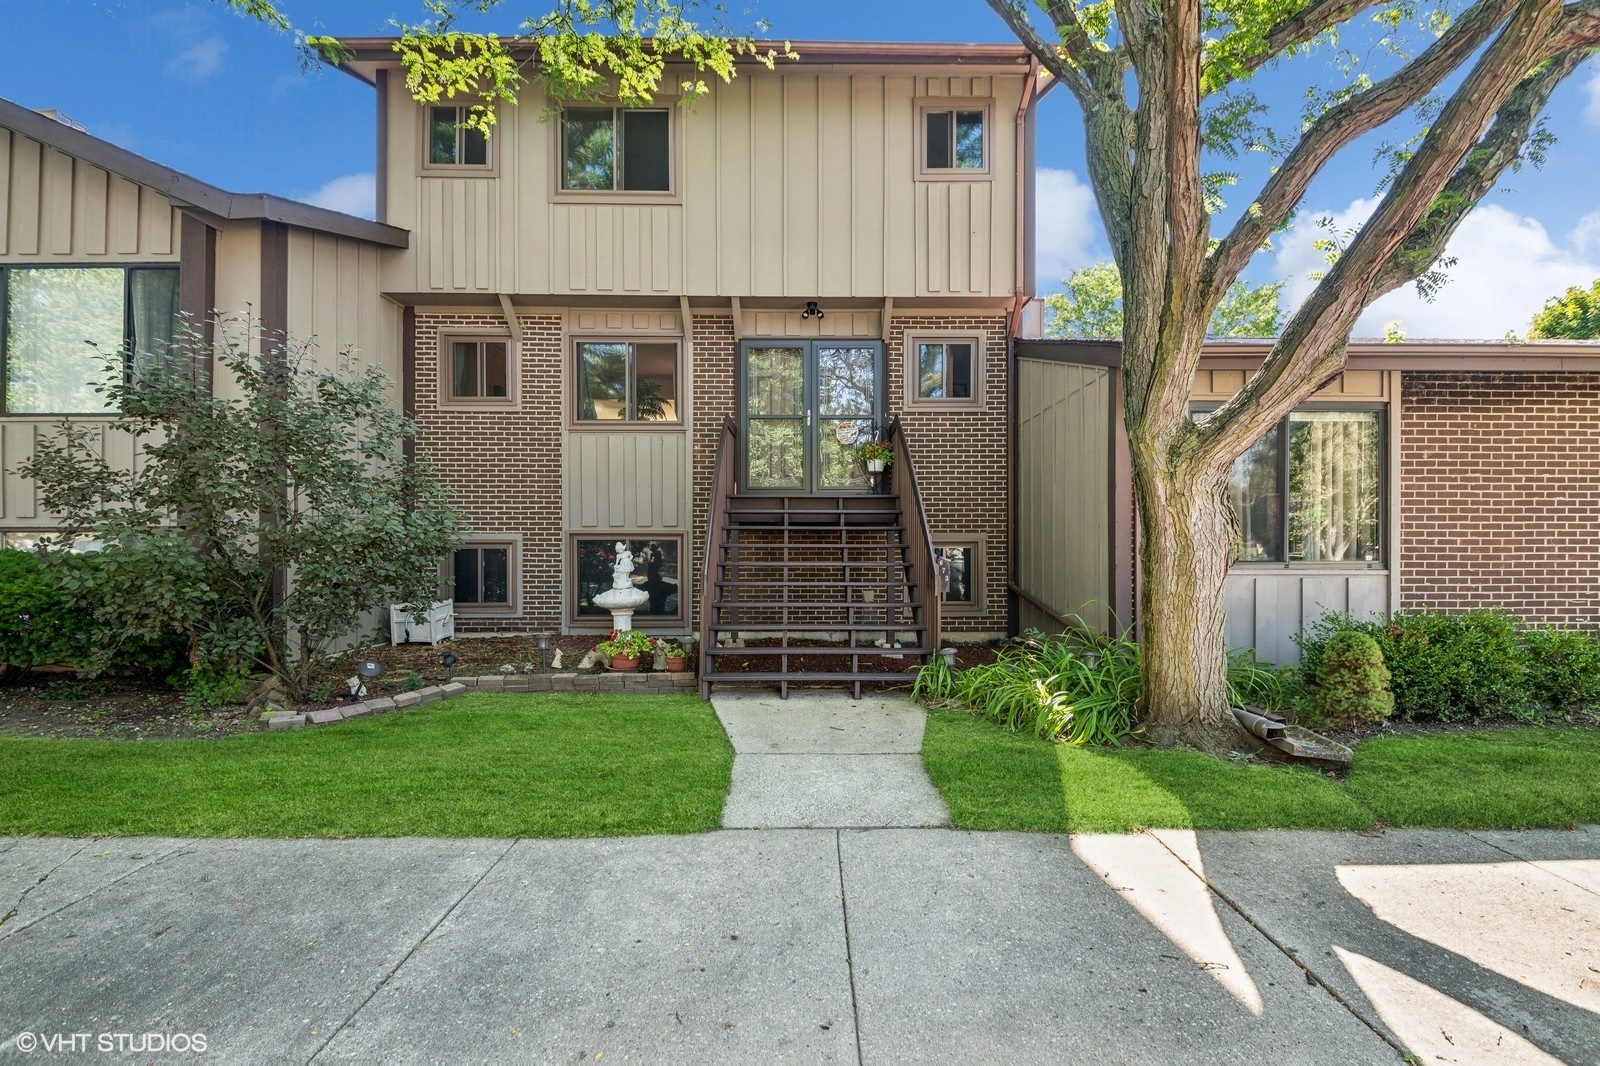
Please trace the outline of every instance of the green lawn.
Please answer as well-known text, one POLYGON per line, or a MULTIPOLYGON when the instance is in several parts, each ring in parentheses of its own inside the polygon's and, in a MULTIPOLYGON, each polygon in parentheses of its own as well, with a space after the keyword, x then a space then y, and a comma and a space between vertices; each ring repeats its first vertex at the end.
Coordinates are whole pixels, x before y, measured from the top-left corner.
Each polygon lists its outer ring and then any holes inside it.
POLYGON ((224 740, 128 742, 0 736, 0 834, 304 837, 408 836, 559 837, 698 832, 718 825, 731 774, 732 750, 709 704, 692 697, 474 694, 422 709, 287 733, 253 734, 224 740))
POLYGON ((1360 744, 1350 778, 1341 785, 1310 769, 1278 765, 1222 762, 1193 752, 1072 748, 1010 733, 965 713, 935 710, 929 714, 922 754, 929 773, 947 801, 954 823, 966 828, 1119 833, 1141 828, 1253 829, 1258 828, 1366 828, 1379 823, 1422 826, 1521 827, 1600 821, 1600 731, 1589 729, 1517 729, 1486 733, 1375 739, 1360 744))

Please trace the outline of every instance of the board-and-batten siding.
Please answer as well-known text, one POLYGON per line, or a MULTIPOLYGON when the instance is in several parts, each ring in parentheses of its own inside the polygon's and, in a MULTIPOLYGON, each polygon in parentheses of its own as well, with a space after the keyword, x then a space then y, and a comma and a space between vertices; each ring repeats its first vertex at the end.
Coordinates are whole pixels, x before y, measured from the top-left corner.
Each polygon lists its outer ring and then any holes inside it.
POLYGON ((578 533, 617 531, 686 530, 690 516, 686 481, 688 436, 687 432, 580 432, 567 433, 567 484, 564 491, 567 529, 578 533))
POLYGON ((318 366, 335 368, 342 353, 350 352, 355 363, 380 368, 398 388, 401 375, 402 309, 379 295, 378 280, 382 265, 380 249, 362 241, 293 228, 289 234, 287 325, 291 340, 313 345, 318 366))
MULTIPOLYGON (((0 528, 17 530, 54 528, 57 522, 40 507, 35 483, 17 473, 17 466, 33 456, 37 442, 58 433, 61 419, 55 415, 41 418, 0 418, 0 528)), ((141 468, 144 460, 131 435, 113 431, 107 423, 74 418, 75 423, 90 432, 92 445, 114 471, 125 472, 141 468)))
POLYGON ((164 194, 141 186, 12 131, 0 128, 0 263, 168 262, 177 260, 179 216, 164 194))
POLYGON ((398 78, 390 78, 389 222, 418 232, 412 248, 392 256, 383 283, 392 292, 880 298, 884 296, 1011 296, 1014 287, 1015 115, 1024 81, 1023 75, 922 78, 896 72, 793 72, 745 75, 674 115, 676 197, 563 198, 554 192, 556 135, 538 99, 508 110, 492 141, 493 171, 453 174, 422 170, 422 115, 398 78), (990 121, 991 176, 981 181, 915 181, 916 100, 927 97, 993 100, 990 121))
MULTIPOLYGON (((1064 619, 1078 618, 1091 627, 1107 632, 1111 623, 1108 604, 1111 598, 1109 464, 1111 370, 1101 367, 1022 358, 1017 361, 1017 585, 1064 619)), ((1019 604, 1019 626, 1058 633, 1062 625, 1023 599, 1019 604)))

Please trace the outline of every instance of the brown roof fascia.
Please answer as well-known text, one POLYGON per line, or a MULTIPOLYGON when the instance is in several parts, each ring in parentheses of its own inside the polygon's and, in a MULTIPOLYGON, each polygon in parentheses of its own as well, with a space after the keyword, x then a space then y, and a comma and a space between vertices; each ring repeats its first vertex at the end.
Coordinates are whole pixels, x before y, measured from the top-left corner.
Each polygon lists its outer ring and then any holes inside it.
MULTIPOLYGON (((1387 370, 1442 373, 1482 372, 1515 373, 1552 372, 1600 372, 1600 342, 1556 340, 1525 341, 1419 340, 1398 342, 1352 341, 1347 347, 1346 371, 1387 370)), ((1202 370, 1256 370, 1272 347, 1269 341, 1208 342, 1199 363, 1202 370)))
MULTIPOLYGON (((833 41, 792 41, 786 43, 800 56, 798 63, 804 65, 848 64, 853 65, 928 65, 972 67, 1015 67, 1024 72, 1032 60, 1032 54, 1020 44, 990 43, 932 43, 833 41)), ((397 37, 340 37, 340 42, 351 54, 336 67, 370 85, 375 85, 376 68, 388 64, 399 65, 399 58, 393 50, 397 37)), ((786 41, 756 41, 758 50, 782 49, 786 41)), ((741 67, 760 69, 759 61, 749 57, 740 57, 741 67)), ((531 52, 531 44, 513 43, 513 52, 531 52)))
POLYGON ((0 125, 121 177, 165 194, 175 206, 195 208, 198 213, 222 220, 260 220, 276 222, 389 247, 408 248, 410 231, 265 193, 240 194, 227 191, 37 113, 8 100, 0 99, 0 125))

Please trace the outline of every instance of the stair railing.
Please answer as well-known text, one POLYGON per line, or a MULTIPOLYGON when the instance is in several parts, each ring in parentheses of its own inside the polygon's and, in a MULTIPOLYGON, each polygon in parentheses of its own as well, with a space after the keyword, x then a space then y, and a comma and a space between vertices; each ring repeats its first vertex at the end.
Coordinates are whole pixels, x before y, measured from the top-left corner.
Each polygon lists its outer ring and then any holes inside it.
POLYGON ((941 640, 940 615, 943 587, 943 571, 936 557, 917 479, 902 425, 897 415, 885 431, 893 450, 893 457, 886 472, 891 492, 897 496, 907 521, 908 556, 914 585, 921 598, 931 661, 938 652, 941 640))
POLYGON ((699 593, 699 671, 702 698, 709 698, 713 608, 718 549, 724 539, 727 522, 728 502, 734 493, 738 437, 737 422, 725 414, 717 446, 699 593))

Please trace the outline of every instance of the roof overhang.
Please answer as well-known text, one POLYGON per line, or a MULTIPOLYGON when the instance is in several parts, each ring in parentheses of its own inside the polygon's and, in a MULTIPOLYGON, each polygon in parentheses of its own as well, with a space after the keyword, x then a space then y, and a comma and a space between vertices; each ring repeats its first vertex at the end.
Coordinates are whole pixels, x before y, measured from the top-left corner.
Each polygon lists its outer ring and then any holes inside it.
MULTIPOLYGON (((1395 342, 1356 340, 1348 343, 1345 371, 1400 371, 1446 373, 1513 373, 1568 372, 1600 373, 1600 341, 1539 340, 1527 341, 1422 340, 1395 342)), ((1020 357, 1049 359, 1115 367, 1121 365, 1121 344, 1115 340, 1026 339, 1017 341, 1017 352, 1020 357)), ((1218 340, 1205 343, 1199 365, 1201 371, 1228 370, 1252 372, 1258 369, 1273 346, 1270 340, 1229 341, 1218 340)))
POLYGON ((266 193, 232 193, 146 158, 8 100, 0 99, 0 125, 128 180, 165 194, 173 205, 218 221, 272 221, 338 236, 348 237, 387 247, 404 248, 409 246, 409 231, 388 225, 266 193))

